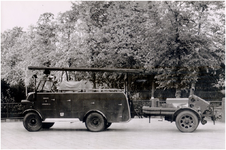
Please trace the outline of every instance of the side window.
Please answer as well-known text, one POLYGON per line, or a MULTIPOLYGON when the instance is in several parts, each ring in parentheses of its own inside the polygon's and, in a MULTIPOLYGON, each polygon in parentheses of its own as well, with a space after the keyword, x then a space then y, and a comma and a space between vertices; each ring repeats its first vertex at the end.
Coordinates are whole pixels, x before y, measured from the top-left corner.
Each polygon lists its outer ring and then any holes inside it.
POLYGON ((42 80, 41 78, 37 86, 37 91, 52 91, 52 90, 54 83, 56 83, 55 79, 54 81, 52 77, 48 77, 44 76, 43 78, 42 76, 42 80))
POLYGON ((37 87, 37 91, 42 91, 43 88, 45 83, 45 80, 40 80, 40 81, 37 87))
POLYGON ((45 83, 44 88, 43 86, 43 91, 51 91, 51 89, 53 85, 53 81, 51 80, 47 80, 45 83))

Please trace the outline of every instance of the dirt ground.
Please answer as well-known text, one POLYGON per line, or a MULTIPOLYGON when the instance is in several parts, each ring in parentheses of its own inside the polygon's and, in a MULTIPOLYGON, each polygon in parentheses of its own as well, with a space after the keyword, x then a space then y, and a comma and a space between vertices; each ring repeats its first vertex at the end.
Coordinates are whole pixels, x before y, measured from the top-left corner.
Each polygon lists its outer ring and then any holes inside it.
POLYGON ((42 130, 38 132, 28 132, 23 126, 23 122, 1 122, 1 148, 4 149, 76 149, 225 149, 225 123, 217 122, 215 125, 210 121, 205 125, 200 124, 196 131, 192 133, 183 133, 177 130, 175 123, 171 123, 167 121, 161 121, 157 118, 152 119, 150 124, 148 118, 140 119, 136 118, 127 123, 116 123, 111 125, 110 128, 102 132, 88 132, 84 123, 78 121, 73 123, 65 122, 57 122, 50 130, 42 130))

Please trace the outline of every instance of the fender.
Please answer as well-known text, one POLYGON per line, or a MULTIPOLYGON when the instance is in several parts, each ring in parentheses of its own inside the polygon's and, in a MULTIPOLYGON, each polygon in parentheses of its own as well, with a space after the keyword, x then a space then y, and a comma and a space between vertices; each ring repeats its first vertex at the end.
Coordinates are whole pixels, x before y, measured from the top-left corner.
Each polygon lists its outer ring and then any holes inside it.
POLYGON ((192 111, 195 115, 196 113, 196 115, 200 121, 201 119, 202 118, 200 113, 196 110, 188 107, 184 108, 181 108, 177 110, 176 111, 173 115, 173 121, 175 121, 178 114, 183 111, 187 110, 192 111))
POLYGON ((107 120, 107 118, 104 113, 99 110, 93 109, 91 110, 90 110, 84 114, 86 115, 82 116, 84 117, 79 120, 83 120, 81 121, 85 122, 86 118, 90 113, 94 112, 98 112, 99 113, 107 120))
POLYGON ((28 109, 23 112, 24 115, 29 112, 34 112, 38 114, 41 118, 43 121, 43 118, 40 112, 34 109, 28 109))

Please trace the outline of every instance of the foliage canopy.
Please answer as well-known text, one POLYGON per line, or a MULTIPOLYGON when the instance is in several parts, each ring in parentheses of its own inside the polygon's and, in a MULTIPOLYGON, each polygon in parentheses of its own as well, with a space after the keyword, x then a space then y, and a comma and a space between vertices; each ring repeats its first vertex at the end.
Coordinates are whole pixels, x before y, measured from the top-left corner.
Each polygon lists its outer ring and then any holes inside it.
MULTIPOLYGON (((30 65, 39 66, 47 65, 58 67, 94 67, 144 69, 155 77, 158 88, 185 90, 189 89, 192 83, 196 83, 202 80, 204 76, 208 79, 211 79, 211 84, 221 89, 224 88, 225 54, 225 15, 224 11, 225 7, 225 3, 221 1, 214 2, 210 1, 157 1, 135 2, 123 1, 108 2, 102 1, 98 2, 94 1, 90 2, 85 1, 80 3, 72 3, 71 10, 61 13, 56 17, 50 13, 41 14, 36 26, 30 26, 29 30, 25 31, 20 27, 16 27, 10 30, 1 33, 1 54, 2 65, 1 78, 13 85, 17 84, 24 80, 26 67, 30 65)), ((109 75, 97 74, 97 79, 101 80, 105 80, 110 83, 115 79, 119 81, 124 79, 121 75, 109 75)), ((26 86, 30 80, 26 80, 26 86)), ((75 74, 70 74, 70 76, 75 76, 75 74)))

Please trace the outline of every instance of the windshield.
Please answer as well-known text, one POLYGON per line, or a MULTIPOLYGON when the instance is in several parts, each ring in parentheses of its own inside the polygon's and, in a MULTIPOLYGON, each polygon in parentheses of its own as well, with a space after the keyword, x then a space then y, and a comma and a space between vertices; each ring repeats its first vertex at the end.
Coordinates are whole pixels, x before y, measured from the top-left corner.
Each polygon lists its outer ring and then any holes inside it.
POLYGON ((52 78, 48 78, 44 77, 44 78, 40 80, 37 86, 37 91, 52 91, 52 90, 54 83, 54 82, 52 78))

